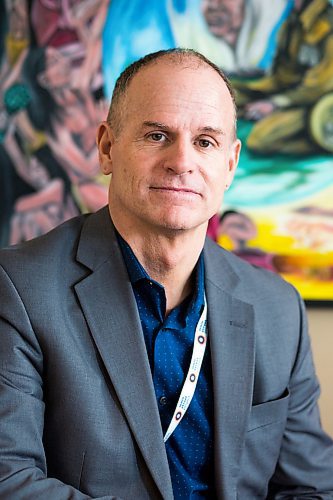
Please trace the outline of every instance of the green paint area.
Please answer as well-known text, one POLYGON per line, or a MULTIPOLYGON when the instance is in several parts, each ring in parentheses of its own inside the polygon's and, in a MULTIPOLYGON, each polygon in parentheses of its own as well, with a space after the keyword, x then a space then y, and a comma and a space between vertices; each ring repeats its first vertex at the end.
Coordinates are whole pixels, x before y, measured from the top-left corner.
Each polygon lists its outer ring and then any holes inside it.
POLYGON ((240 161, 235 180, 230 190, 226 194, 225 199, 226 205, 244 209, 249 208, 260 208, 288 203, 302 200, 319 193, 331 185, 333 186, 333 156, 328 154, 299 157, 284 154, 268 156, 262 156, 250 152, 246 146, 246 140, 254 124, 244 120, 238 120, 238 135, 243 144, 240 161))

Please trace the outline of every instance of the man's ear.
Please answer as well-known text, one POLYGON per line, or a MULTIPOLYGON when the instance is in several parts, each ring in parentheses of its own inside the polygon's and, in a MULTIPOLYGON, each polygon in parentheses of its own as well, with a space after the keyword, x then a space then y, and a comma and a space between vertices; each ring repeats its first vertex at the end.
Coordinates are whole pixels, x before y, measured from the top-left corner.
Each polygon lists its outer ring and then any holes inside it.
POLYGON ((229 157, 228 168, 227 181, 226 185, 228 188, 231 184, 235 174, 239 160, 240 153, 241 149, 241 141, 238 139, 236 139, 231 146, 229 157))
POLYGON ((114 143, 114 135, 112 130, 109 124, 104 121, 99 126, 97 132, 96 138, 96 142, 98 149, 100 167, 103 174, 107 175, 112 173, 112 153, 111 155, 112 146, 114 143))

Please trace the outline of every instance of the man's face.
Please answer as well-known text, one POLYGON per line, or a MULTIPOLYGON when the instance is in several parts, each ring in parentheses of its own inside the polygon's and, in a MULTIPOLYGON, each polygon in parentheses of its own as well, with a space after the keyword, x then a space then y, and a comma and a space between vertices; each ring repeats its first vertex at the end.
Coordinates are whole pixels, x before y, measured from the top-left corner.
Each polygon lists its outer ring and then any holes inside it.
POLYGON ((203 0, 202 5, 202 11, 211 33, 217 37, 222 38, 230 45, 233 46, 236 44, 238 36, 244 17, 244 8, 245 0, 203 0))
POLYGON ((113 219, 125 227, 159 234, 170 231, 193 230, 201 226, 204 231, 209 218, 219 210, 226 184, 231 183, 238 160, 240 145, 233 137, 233 107, 231 97, 221 77, 210 66, 189 64, 177 65, 160 60, 157 64, 153 64, 141 70, 130 83, 125 101, 120 133, 116 136, 111 128, 103 124, 99 131, 99 149, 101 165, 104 173, 112 173, 109 203, 113 219))

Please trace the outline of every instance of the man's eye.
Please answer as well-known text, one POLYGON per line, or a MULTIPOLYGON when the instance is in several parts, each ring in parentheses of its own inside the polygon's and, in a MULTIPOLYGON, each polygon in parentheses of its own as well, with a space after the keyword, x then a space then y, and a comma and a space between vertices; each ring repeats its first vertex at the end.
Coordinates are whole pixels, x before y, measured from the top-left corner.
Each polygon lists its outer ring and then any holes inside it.
POLYGON ((213 145, 212 142, 207 139, 199 139, 198 142, 199 146, 203 148, 208 148, 212 146, 213 145))
POLYGON ((161 133, 159 133, 155 132, 157 133, 152 133, 148 136, 155 142, 163 142, 161 141, 165 140, 165 135, 161 133))

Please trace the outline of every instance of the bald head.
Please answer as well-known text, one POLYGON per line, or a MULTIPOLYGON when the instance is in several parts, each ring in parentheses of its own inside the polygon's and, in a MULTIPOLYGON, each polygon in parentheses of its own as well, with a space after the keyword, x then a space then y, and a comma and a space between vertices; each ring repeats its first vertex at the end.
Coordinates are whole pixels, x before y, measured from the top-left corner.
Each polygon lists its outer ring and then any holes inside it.
POLYGON ((228 79, 221 69, 201 54, 191 49, 184 49, 177 48, 173 49, 163 50, 149 54, 131 64, 121 73, 116 82, 107 119, 108 122, 117 135, 121 132, 124 120, 123 120, 126 109, 126 98, 128 89, 131 82, 135 76, 146 68, 155 65, 157 66, 162 63, 167 65, 194 69, 205 66, 211 67, 221 78, 226 86, 233 104, 233 115, 231 119, 233 123, 234 137, 236 137, 236 108, 234 92, 228 79))

